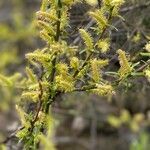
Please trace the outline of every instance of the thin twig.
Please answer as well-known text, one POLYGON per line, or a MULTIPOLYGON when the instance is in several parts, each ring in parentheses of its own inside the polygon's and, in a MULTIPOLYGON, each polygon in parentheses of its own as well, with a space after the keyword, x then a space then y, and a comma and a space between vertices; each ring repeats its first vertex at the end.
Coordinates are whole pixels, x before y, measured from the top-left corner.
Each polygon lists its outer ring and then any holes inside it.
POLYGON ((122 13, 130 11, 136 9, 141 9, 139 8, 143 9, 146 8, 150 6, 150 1, 144 4, 139 4, 128 7, 123 8, 119 11, 122 13))
POLYGON ((43 94, 43 90, 42 85, 40 80, 39 82, 39 90, 40 92, 38 97, 39 101, 39 102, 36 113, 35 117, 31 123, 31 126, 30 131, 33 131, 34 125, 35 123, 38 119, 38 117, 42 107, 42 100, 43 94))
POLYGON ((146 67, 150 65, 150 60, 148 60, 145 64, 141 66, 137 69, 136 68, 136 72, 138 72, 143 71, 146 67))
POLYGON ((5 144, 6 144, 12 139, 16 137, 16 133, 19 131, 23 130, 25 127, 19 127, 19 128, 14 131, 14 132, 5 138, 6 139, 1 142, 0 141, 0 145, 5 144))
MULTIPOLYGON (((61 32, 60 34, 61 31, 60 30, 61 21, 60 23, 61 16, 61 12, 62 6, 61 0, 58 0, 58 8, 57 15, 58 19, 57 23, 57 27, 55 41, 58 42, 59 40, 61 32)), ((50 83, 52 83, 54 79, 56 70, 55 66, 56 68, 56 62, 57 58, 55 56, 55 58, 52 62, 52 66, 53 66, 51 75, 50 76, 50 80, 49 78, 50 83)), ((51 101, 54 101, 55 98, 50 94, 50 97, 49 95, 48 100, 46 104, 45 110, 44 110, 46 114, 48 114, 50 103, 51 105, 51 101)), ((50 91, 51 93, 51 88, 50 91)))

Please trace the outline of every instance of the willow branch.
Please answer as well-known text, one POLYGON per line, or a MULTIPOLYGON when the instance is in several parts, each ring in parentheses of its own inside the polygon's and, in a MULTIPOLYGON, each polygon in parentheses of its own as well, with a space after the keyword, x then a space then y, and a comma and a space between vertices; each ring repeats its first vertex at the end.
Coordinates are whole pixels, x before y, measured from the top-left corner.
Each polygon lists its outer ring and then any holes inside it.
POLYGON ((39 101, 39 102, 36 113, 35 118, 34 118, 32 122, 31 120, 31 126, 30 131, 33 131, 34 127, 34 125, 38 119, 39 114, 42 108, 42 100, 43 94, 43 90, 42 85, 40 80, 39 82, 39 87, 40 93, 38 97, 39 101))
MULTIPOLYGON (((92 53, 91 51, 84 61, 80 68, 76 71, 75 72, 73 76, 75 78, 78 74, 89 62, 88 62, 92 56, 93 55, 93 51, 92 53)), ((106 31, 108 26, 106 26, 103 30, 99 38, 98 39, 98 40, 102 39, 106 31)), ((112 17, 113 6, 111 10, 111 11, 108 17, 108 23, 111 21, 112 17)))
MULTIPOLYGON (((57 15, 58 19, 56 27, 56 32, 55 41, 58 42, 59 41, 61 29, 60 30, 61 23, 60 18, 61 20, 61 13, 62 5, 61 0, 58 0, 58 8, 57 15)), ((52 83, 54 79, 56 70, 55 66, 56 68, 56 61, 57 59, 56 56, 52 62, 52 67, 53 65, 51 76, 50 74, 50 79, 48 80, 52 83)), ((51 100, 52 102, 54 98, 55 99, 50 93, 49 99, 48 97, 48 102, 46 103, 45 112, 47 114, 49 110, 49 107, 51 103, 51 100)), ((50 90, 51 92, 51 89, 50 90)))
POLYGON ((5 138, 6 139, 2 141, 1 140, 0 145, 5 144, 6 144, 11 140, 16 137, 17 132, 18 132, 24 129, 26 127, 19 127, 19 128, 14 131, 14 132, 5 138))
POLYGON ((148 60, 145 64, 136 69, 136 73, 137 72, 143 71, 146 67, 150 65, 150 60, 148 60))

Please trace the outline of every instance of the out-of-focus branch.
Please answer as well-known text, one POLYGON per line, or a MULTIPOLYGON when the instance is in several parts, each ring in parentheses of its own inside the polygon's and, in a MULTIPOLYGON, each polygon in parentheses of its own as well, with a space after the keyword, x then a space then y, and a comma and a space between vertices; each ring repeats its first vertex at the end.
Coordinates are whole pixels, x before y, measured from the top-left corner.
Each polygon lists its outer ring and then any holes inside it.
POLYGON ((139 4, 128 7, 123 8, 119 11, 122 13, 130 11, 136 9, 142 9, 146 8, 150 6, 150 1, 144 4, 139 4))
POLYGON ((138 72, 143 71, 146 67, 150 65, 150 60, 148 60, 145 64, 141 66, 137 69, 136 68, 136 72, 138 72))
POLYGON ((16 133, 19 131, 23 130, 24 128, 25 127, 20 127, 13 132, 13 133, 8 136, 2 141, 1 140, 0 145, 5 144, 6 144, 11 140, 16 137, 16 133))

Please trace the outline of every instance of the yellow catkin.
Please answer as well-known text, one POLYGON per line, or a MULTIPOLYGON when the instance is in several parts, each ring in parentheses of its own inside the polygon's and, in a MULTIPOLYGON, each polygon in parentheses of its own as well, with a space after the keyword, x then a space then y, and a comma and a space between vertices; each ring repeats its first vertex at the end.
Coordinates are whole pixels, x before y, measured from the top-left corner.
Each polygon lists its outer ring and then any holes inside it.
POLYGON ((51 55, 45 54, 39 51, 36 51, 32 53, 29 53, 25 55, 27 59, 28 57, 29 61, 31 58, 31 60, 35 60, 40 62, 41 61, 45 61, 45 62, 50 60, 51 59, 51 55))
POLYGON ((26 92, 22 93, 22 97, 21 95, 22 99, 27 99, 31 100, 35 102, 37 102, 40 92, 38 91, 29 91, 31 92, 26 92))
POLYGON ((149 52, 150 52, 150 41, 145 45, 145 49, 149 52))
POLYGON ((121 79, 122 78, 123 78, 127 76, 132 70, 132 69, 127 59, 125 52, 122 50, 120 49, 117 51, 119 55, 118 57, 120 65, 120 68, 118 72, 121 79))
POLYGON ((36 83, 37 81, 36 75, 34 74, 32 70, 28 67, 26 67, 26 73, 28 77, 31 81, 36 83))
POLYGON ((91 61, 91 68, 92 78, 95 80, 93 81, 99 82, 100 78, 100 73, 99 66, 97 62, 97 59, 95 59, 91 61))
POLYGON ((70 63, 71 67, 77 70, 79 67, 79 59, 76 57, 72 57, 70 61, 70 63))
POLYGON ((79 31, 83 40, 84 40, 84 42, 88 49, 91 50, 93 49, 93 40, 89 33, 85 30, 84 29, 80 29, 79 31))
POLYGON ((98 1, 96 0, 86 0, 86 1, 89 5, 94 6, 98 4, 98 1))
POLYGON ((111 2, 112 6, 118 6, 119 7, 125 3, 125 0, 112 0, 111 2))
POLYGON ((68 74, 68 65, 64 63, 61 63, 57 64, 56 68, 59 74, 65 75, 64 76, 68 74))
POLYGON ((94 18, 97 22, 99 28, 102 29, 106 27, 107 25, 107 20, 102 10, 97 10, 93 12, 89 12, 90 16, 94 18))
POLYGON ((102 53, 106 53, 109 49, 110 45, 109 39, 101 39, 103 40, 99 40, 97 43, 98 48, 99 48, 102 53))
POLYGON ((49 42, 47 43, 52 43, 53 40, 52 37, 49 36, 48 33, 43 30, 44 31, 40 31, 40 36, 43 40, 49 42))
POLYGON ((47 23, 42 21, 38 21, 37 24, 41 29, 43 29, 48 33, 52 35, 55 35, 55 32, 52 26, 51 26, 47 23))
POLYGON ((58 18, 56 16, 46 12, 39 11, 35 14, 37 15, 37 19, 42 20, 40 21, 45 21, 49 22, 54 21, 58 21, 58 18))
POLYGON ((92 79, 93 77, 94 81, 99 82, 100 78, 101 78, 101 74, 100 69, 101 69, 108 64, 108 60, 99 60, 95 58, 96 59, 91 60, 91 67, 92 79))
POLYGON ((100 84, 95 85, 98 87, 92 90, 92 92, 96 94, 101 96, 112 95, 114 93, 113 88, 112 86, 107 84, 102 85, 100 84))
POLYGON ((42 0, 42 2, 40 10, 42 11, 46 11, 47 9, 48 4, 49 5, 51 0, 42 0))
POLYGON ((57 76, 56 76, 55 80, 56 86, 57 86, 59 90, 66 92, 69 92, 73 90, 74 88, 74 83, 71 77, 67 76, 59 75, 57 76))

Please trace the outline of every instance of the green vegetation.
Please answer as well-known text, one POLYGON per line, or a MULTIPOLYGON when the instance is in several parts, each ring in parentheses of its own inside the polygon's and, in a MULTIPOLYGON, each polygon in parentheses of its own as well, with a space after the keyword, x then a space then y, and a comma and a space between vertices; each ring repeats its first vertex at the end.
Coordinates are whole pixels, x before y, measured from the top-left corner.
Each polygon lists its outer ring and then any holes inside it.
MULTIPOLYGON (((55 121, 51 113, 51 105, 62 95, 77 92, 85 92, 95 94, 97 95, 110 97, 116 94, 117 89, 121 86, 128 86, 128 80, 136 78, 140 76, 146 77, 149 81, 150 77, 150 73, 149 60, 147 59, 144 65, 140 65, 140 61, 134 61, 128 57, 125 51, 121 49, 116 49, 116 56, 119 62, 119 69, 115 71, 108 68, 111 64, 111 59, 107 55, 109 54, 111 45, 111 34, 108 32, 112 30, 117 30, 112 23, 113 19, 124 19, 119 13, 120 8, 126 2, 123 0, 103 0, 100 7, 96 7, 87 12, 87 13, 95 22, 88 32, 84 27, 79 29, 80 38, 81 38, 84 46, 81 47, 68 42, 69 16, 69 11, 71 7, 78 3, 82 3, 78 0, 42 0, 41 8, 36 14, 37 19, 35 24, 39 30, 40 36, 45 43, 46 43, 44 47, 28 53, 25 56, 28 62, 25 69, 26 77, 17 73, 12 76, 8 73, 4 71, 7 65, 13 62, 14 63, 19 61, 14 50, 6 56, 7 51, 2 52, 1 57, 4 59, 0 65, 1 74, 0 75, 0 95, 3 95, 5 100, 10 101, 11 97, 16 100, 16 109, 21 121, 21 127, 16 134, 17 137, 22 144, 24 149, 29 150, 35 150, 41 148, 41 147, 46 150, 55 150, 55 147, 52 141, 55 121), (36 107, 32 110, 28 109, 30 103, 34 104, 36 107), (17 89, 17 93, 15 93, 15 89, 17 89)), ((36 34, 32 27, 25 27, 24 24, 19 16, 16 16, 15 29, 18 33, 14 38, 14 34, 9 27, 0 25, 0 30, 4 31, 0 34, 0 38, 13 42, 20 40, 25 40, 32 35, 36 34)), ((144 117, 143 114, 137 114, 132 117, 127 110, 122 110, 119 117, 113 116, 108 117, 108 121, 113 127, 117 128, 124 124, 130 127, 135 132, 139 130, 140 122, 144 121, 144 117)), ((146 44, 143 49, 145 50, 140 54, 141 59, 149 58, 150 54, 150 45, 148 39, 146 44)), ((87 1, 90 5, 94 6, 98 4, 97 1, 87 1)), ((138 34, 133 38, 133 42, 136 42, 140 39, 138 34)), ((134 143, 130 150, 134 149, 134 143)), ((143 138, 145 143, 145 137, 141 137, 143 138)))
POLYGON ((131 143, 130 150, 148 150, 150 146, 149 139, 150 141, 150 138, 148 134, 144 132, 143 131, 139 137, 139 139, 135 140, 131 143))

